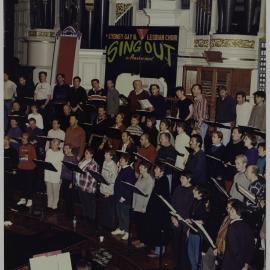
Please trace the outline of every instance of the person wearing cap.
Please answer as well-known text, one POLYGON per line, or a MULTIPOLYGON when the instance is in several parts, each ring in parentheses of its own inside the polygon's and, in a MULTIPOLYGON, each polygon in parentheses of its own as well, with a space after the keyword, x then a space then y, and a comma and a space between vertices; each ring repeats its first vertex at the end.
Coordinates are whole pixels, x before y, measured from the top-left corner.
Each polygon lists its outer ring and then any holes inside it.
POLYGON ((236 105, 234 100, 232 96, 228 95, 228 92, 226 87, 222 85, 219 89, 219 97, 217 98, 216 107, 216 122, 223 124, 225 126, 229 127, 229 129, 223 128, 219 128, 217 129, 223 133, 223 145, 226 145, 225 146, 229 143, 231 134, 231 130, 230 128, 234 125, 236 118, 236 105))
POLYGON ((254 105, 249 119, 248 126, 255 128, 257 128, 260 130, 265 132, 266 130, 266 106, 265 101, 266 95, 264 91, 257 91, 253 94, 254 96, 255 105, 254 105))

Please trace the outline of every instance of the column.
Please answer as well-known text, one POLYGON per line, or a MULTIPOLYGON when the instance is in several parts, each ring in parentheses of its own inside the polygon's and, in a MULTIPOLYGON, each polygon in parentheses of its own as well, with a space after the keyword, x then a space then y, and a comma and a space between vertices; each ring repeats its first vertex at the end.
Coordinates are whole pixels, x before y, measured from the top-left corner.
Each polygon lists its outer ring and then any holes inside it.
POLYGON ((261 0, 260 16, 260 20, 259 27, 258 36, 263 37, 265 36, 266 32, 265 25, 266 27, 266 0, 261 0))
POLYGON ((217 0, 212 0, 212 4, 211 17, 211 25, 209 34, 211 35, 216 33, 217 29, 218 19, 218 13, 217 0))

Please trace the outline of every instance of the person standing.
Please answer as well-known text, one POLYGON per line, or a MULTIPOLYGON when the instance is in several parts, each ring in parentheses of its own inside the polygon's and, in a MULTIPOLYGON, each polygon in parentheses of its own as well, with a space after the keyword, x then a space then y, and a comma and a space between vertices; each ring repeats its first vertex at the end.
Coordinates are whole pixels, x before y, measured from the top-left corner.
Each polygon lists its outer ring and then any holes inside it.
POLYGON ((205 154, 202 149, 202 137, 199 135, 192 135, 190 138, 190 148, 194 151, 189 155, 185 168, 185 170, 192 172, 192 184, 195 185, 205 185, 207 182, 207 174, 206 159, 205 154))
POLYGON ((259 129, 260 130, 264 132, 266 131, 266 106, 265 101, 266 95, 264 91, 255 91, 257 92, 253 93, 255 101, 255 104, 253 108, 249 119, 248 126, 259 129))
POLYGON ((4 127, 6 131, 8 124, 8 115, 11 109, 12 102, 17 95, 16 91, 17 87, 15 83, 13 81, 9 80, 9 75, 5 71, 4 76, 4 127))
POLYGON ((236 126, 248 126, 248 124, 250 116, 252 109, 252 105, 248 102, 246 100, 246 96, 245 92, 240 91, 236 93, 236 99, 237 103, 236 108, 236 126))
POLYGON ((39 81, 35 87, 34 94, 34 100, 39 108, 42 110, 44 110, 47 106, 48 105, 51 98, 52 92, 51 86, 47 81, 47 72, 43 71, 42 71, 40 72, 39 73, 39 81))
POLYGON ((235 123, 236 117, 236 105, 234 100, 232 96, 228 95, 228 92, 226 87, 222 85, 219 89, 219 97, 217 98, 216 107, 216 122, 223 124, 223 125, 228 127, 228 129, 224 128, 219 128, 217 129, 223 133, 223 145, 225 146, 229 143, 231 135, 231 126, 232 128, 235 123))
POLYGON ((203 121, 209 119, 207 99, 203 96, 202 91, 202 86, 199 84, 194 84, 191 89, 192 94, 194 99, 193 110, 193 118, 195 122, 195 127, 201 128, 200 129, 200 133, 202 137, 203 141, 206 134, 208 127, 208 125, 203 121))
POLYGON ((132 203, 132 199, 133 195, 132 191, 125 186, 122 182, 123 181, 134 185, 136 180, 134 171, 129 164, 129 158, 128 154, 122 154, 119 161, 120 169, 117 177, 115 181, 114 190, 114 196, 116 204, 116 209, 118 225, 117 229, 111 232, 112 235, 122 235, 122 240, 128 240, 129 234, 130 210, 132 203))
POLYGON ((119 107, 120 103, 119 94, 118 90, 115 88, 115 84, 114 84, 113 80, 107 80, 107 84, 106 82, 107 88, 107 114, 112 118, 117 115, 117 114, 119 111, 119 107))
POLYGON ((78 125, 78 119, 76 115, 74 114, 72 114, 69 119, 69 124, 70 124, 69 128, 67 128, 65 137, 65 141, 64 144, 68 144, 72 146, 73 152, 77 157, 78 161, 82 158, 84 152, 86 139, 86 135, 84 130, 78 125))
POLYGON ((130 113, 132 113, 133 114, 137 112, 135 111, 141 109, 141 106, 139 102, 140 100, 144 100, 149 98, 149 93, 145 90, 143 89, 142 82, 141 80, 134 80, 133 83, 134 90, 132 90, 129 94, 128 99, 129 103, 130 113))
POLYGON ((92 171, 98 172, 98 165, 94 159, 93 160, 94 152, 89 146, 85 151, 84 154, 84 158, 80 161, 78 165, 79 167, 85 174, 76 173, 76 184, 78 188, 79 196, 82 205, 84 216, 92 225, 95 221, 96 213, 96 197, 97 183, 96 181, 91 174, 91 170, 92 171))
POLYGON ((193 104, 191 100, 186 97, 185 93, 185 89, 182 87, 177 87, 176 90, 176 97, 178 98, 177 105, 177 118, 181 119, 190 123, 191 120, 193 115, 193 104))
POLYGON ((47 207, 56 210, 58 207, 59 196, 61 183, 60 179, 62 166, 62 162, 64 157, 64 155, 61 149, 60 148, 60 141, 57 139, 53 139, 51 142, 51 148, 47 150, 46 154, 45 161, 50 163, 54 166, 57 171, 56 172, 48 170, 45 170, 44 180, 46 184, 47 195, 48 199, 47 203, 47 207))
POLYGON ((19 148, 19 161, 18 165, 19 173, 20 178, 23 183, 24 194, 17 204, 18 205, 25 205, 26 203, 26 207, 31 207, 32 205, 32 199, 34 186, 35 174, 35 170, 36 166, 33 160, 37 158, 35 147, 31 144, 29 142, 29 134, 27 133, 23 133, 22 136, 22 143, 20 147, 19 148))
POLYGON ((224 256, 223 261, 221 266, 221 270, 248 270, 253 257, 254 249, 254 243, 253 234, 251 229, 246 222, 242 219, 242 215, 244 211, 244 208, 241 202, 236 199, 230 201, 230 207, 229 211, 230 223, 226 236, 226 243, 224 256))

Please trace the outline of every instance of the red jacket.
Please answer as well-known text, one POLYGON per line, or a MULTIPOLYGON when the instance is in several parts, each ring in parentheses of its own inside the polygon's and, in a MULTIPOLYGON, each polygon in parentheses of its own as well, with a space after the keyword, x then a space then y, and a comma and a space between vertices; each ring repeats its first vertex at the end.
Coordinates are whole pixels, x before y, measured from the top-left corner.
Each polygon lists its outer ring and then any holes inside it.
POLYGON ((18 169, 25 170, 31 170, 35 169, 36 166, 34 162, 33 163, 33 159, 36 159, 36 151, 34 146, 30 144, 26 144, 28 145, 21 145, 19 148, 19 160, 18 169))

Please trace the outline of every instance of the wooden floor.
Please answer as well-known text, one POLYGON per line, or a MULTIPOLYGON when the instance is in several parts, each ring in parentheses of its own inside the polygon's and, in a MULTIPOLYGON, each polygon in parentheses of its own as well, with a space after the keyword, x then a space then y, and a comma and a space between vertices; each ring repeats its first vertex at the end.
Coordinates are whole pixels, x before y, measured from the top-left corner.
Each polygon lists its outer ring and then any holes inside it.
MULTIPOLYGON (((91 251, 96 250, 101 247, 109 251, 113 256, 112 262, 109 268, 106 269, 140 270, 159 269, 159 260, 157 259, 148 258, 146 250, 142 249, 136 249, 133 247, 128 247, 127 241, 122 241, 119 237, 114 237, 107 233, 104 238, 104 241, 101 245, 99 241, 99 236, 94 228, 85 221, 81 220, 79 215, 76 228, 74 231, 72 220, 59 212, 53 213, 45 213, 44 217, 34 216, 28 208, 22 207, 18 208, 13 204, 6 207, 5 216, 5 220, 10 220, 13 224, 10 228, 6 228, 6 232, 11 231, 27 235, 27 234, 31 235, 34 231, 45 226, 54 226, 62 230, 75 233, 84 239, 73 245, 65 247, 63 250, 68 251, 73 255, 78 257, 82 256, 87 258, 88 255, 91 251)), ((163 269, 169 270, 173 268, 170 253, 170 248, 168 248, 164 257, 163 264, 163 269)), ((21 266, 15 269, 25 270, 29 269, 27 266, 21 266)), ((9 256, 12 254, 5 254, 5 256, 9 256)), ((14 252, 16 252, 16 247, 14 247, 14 252)))

